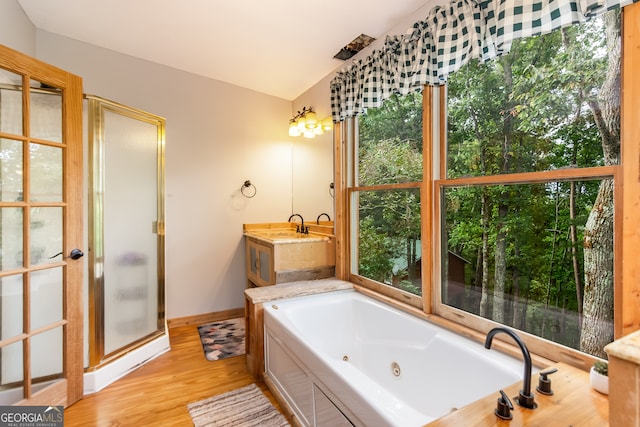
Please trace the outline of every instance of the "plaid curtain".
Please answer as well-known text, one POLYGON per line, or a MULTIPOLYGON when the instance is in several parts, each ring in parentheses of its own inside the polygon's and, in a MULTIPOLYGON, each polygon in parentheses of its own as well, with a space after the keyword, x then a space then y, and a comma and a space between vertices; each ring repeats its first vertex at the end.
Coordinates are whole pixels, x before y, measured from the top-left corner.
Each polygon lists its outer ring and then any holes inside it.
POLYGON ((356 62, 337 72, 331 83, 331 104, 333 120, 337 122, 363 113, 366 109, 379 107, 383 101, 395 93, 403 95, 421 90, 424 84, 439 85, 446 81, 447 76, 474 58, 484 62, 509 52, 513 40, 547 33, 559 28, 583 22, 608 10, 625 6, 639 0, 454 0, 446 5, 433 7, 424 21, 417 22, 402 36, 387 36, 383 47, 374 51, 367 57, 356 62))

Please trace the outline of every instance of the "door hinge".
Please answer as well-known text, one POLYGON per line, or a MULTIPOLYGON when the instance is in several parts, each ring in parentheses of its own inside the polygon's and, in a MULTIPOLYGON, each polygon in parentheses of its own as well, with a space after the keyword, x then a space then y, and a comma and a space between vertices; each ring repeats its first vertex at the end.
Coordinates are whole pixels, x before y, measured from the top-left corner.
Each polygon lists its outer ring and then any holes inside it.
POLYGON ((165 230, 164 223, 163 221, 153 221, 152 224, 152 232, 159 235, 163 235, 165 234, 165 230))

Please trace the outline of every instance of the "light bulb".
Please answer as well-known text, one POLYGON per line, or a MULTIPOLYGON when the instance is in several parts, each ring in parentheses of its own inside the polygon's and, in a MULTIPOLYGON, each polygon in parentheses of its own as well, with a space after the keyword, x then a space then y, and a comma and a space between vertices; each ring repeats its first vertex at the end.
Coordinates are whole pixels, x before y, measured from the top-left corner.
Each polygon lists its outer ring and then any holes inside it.
POLYGON ((304 132, 306 128, 306 122, 305 117, 300 117, 297 121, 297 126, 300 132, 304 132))
POLYGON ((318 122, 316 117, 316 113, 312 111, 308 111, 310 112, 306 113, 305 118, 306 122, 305 125, 307 129, 313 129, 317 126, 318 122))
POLYGON ((289 126, 289 136, 296 137, 296 136, 300 136, 300 131, 298 128, 296 121, 291 120, 289 126))

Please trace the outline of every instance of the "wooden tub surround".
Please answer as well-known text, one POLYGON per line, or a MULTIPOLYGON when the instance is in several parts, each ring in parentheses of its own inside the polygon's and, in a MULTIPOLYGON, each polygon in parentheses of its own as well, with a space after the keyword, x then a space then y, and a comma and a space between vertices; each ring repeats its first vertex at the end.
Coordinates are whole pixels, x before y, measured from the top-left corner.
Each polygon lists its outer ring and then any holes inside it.
POLYGON ((640 427, 640 331, 636 331, 604 347, 609 359, 609 370, 610 422, 610 426, 621 426, 640 427))
MULTIPOLYGON (((589 374, 582 370, 563 363, 557 363, 543 370, 547 371, 554 367, 558 371, 550 375, 552 395, 548 396, 535 391, 535 386, 538 382, 538 374, 532 377, 533 391, 537 405, 537 409, 527 409, 517 405, 514 400, 522 386, 522 381, 507 388, 503 391, 509 396, 514 408, 511 412, 513 418, 509 420, 502 420, 493 413, 501 394, 490 395, 428 424, 429 427, 453 427, 472 426, 476 427, 511 426, 562 426, 601 427, 609 425, 609 402, 607 397, 592 389, 589 384, 589 374)), ((630 424, 617 424, 624 427, 630 424)))

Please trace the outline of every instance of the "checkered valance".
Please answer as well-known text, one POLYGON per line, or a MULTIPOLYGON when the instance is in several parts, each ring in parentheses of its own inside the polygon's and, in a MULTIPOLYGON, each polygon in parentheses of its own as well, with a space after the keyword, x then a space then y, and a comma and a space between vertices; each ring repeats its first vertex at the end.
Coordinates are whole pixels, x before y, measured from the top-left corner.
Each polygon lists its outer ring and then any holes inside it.
POLYGON ((514 39, 547 33, 559 28, 583 22, 594 16, 614 8, 623 7, 637 0, 465 0, 454 0, 446 5, 433 7, 424 21, 416 22, 403 36, 387 36, 383 47, 364 58, 337 72, 331 83, 332 120, 338 121, 361 114, 368 108, 379 107, 384 100, 395 93, 404 95, 421 89, 425 84, 438 85, 444 83, 448 75, 475 57, 484 62, 508 52, 514 39))

